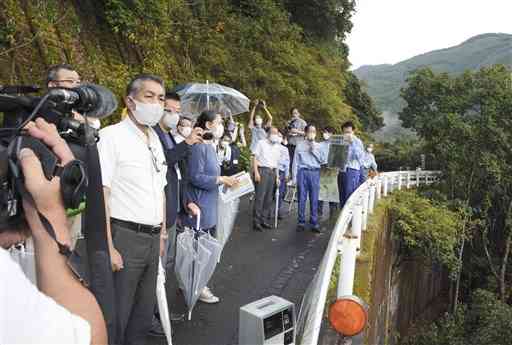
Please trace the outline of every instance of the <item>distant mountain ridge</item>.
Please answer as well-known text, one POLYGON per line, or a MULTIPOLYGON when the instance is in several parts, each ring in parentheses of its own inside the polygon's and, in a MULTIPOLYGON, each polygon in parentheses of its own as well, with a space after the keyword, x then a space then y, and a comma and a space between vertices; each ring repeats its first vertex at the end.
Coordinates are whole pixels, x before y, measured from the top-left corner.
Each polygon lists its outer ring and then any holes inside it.
MULTIPOLYGON (((419 55, 393 65, 387 64, 362 66, 354 71, 355 75, 366 83, 368 93, 374 100, 378 109, 383 112, 387 112, 396 119, 396 114, 403 108, 403 101, 400 97, 400 89, 405 85, 405 81, 410 72, 423 67, 430 67, 436 72, 445 72, 451 74, 457 74, 462 73, 466 70, 476 70, 480 68, 497 64, 504 64, 512 67, 512 34, 496 33, 489 33, 473 37, 456 46, 438 50, 419 55)), ((386 126, 376 136, 381 137, 386 131, 386 126)), ((392 133, 396 135, 396 130, 392 133)))

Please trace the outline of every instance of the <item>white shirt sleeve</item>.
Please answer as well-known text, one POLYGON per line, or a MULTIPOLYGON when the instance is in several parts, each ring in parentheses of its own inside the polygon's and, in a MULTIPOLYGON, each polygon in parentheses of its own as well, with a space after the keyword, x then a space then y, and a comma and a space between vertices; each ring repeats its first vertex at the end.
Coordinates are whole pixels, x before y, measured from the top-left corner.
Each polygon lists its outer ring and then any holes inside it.
POLYGON ((91 338, 91 328, 88 322, 72 313, 41 292, 27 279, 17 263, 13 261, 7 251, 0 247, 0 296, 0 344, 90 344, 91 338))
POLYGON ((111 130, 113 128, 108 127, 100 131, 100 139, 98 143, 98 147, 102 179, 102 183, 104 187, 112 188, 112 182, 115 175, 116 162, 117 158, 115 142, 113 134, 111 130))
POLYGON ((262 148, 262 144, 261 141, 262 140, 258 141, 255 147, 254 151, 254 155, 257 161, 261 163, 262 148))

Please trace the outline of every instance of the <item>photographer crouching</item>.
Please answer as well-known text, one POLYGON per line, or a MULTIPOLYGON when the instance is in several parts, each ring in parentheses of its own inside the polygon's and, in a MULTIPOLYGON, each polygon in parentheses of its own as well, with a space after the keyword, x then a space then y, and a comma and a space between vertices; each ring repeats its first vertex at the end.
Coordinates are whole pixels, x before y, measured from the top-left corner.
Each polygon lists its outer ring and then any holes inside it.
MULTIPOLYGON (((0 248, 0 274, 2 278, 0 285, 0 307, 0 344, 19 343, 58 343, 81 344, 107 344, 107 334, 104 318, 97 302, 92 294, 76 277, 68 265, 66 256, 61 254, 61 245, 69 247, 71 242, 61 191, 60 177, 55 176, 50 180, 45 177, 40 160, 32 150, 26 148, 19 151, 18 158, 24 178, 24 187, 33 200, 33 204, 24 197, 23 206, 27 225, 16 229, 7 228, 0 230, 0 245, 5 249, 31 235, 34 241, 37 278, 39 290, 26 278, 18 265, 12 261, 7 251, 0 248), (54 240, 43 225, 47 220, 55 232, 54 240)), ((55 126, 48 123, 41 117, 25 126, 28 135, 43 142, 58 158, 60 167, 74 160, 74 156, 66 142, 60 137, 55 126)))

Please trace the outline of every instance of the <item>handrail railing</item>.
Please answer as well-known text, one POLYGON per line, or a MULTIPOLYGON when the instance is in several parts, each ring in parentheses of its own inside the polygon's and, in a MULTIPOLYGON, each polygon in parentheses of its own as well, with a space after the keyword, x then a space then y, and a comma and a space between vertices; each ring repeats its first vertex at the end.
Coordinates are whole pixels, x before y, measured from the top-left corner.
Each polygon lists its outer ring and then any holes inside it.
POLYGON ((299 315, 297 343, 303 345, 317 345, 324 316, 324 308, 333 271, 337 256, 340 255, 341 259, 340 273, 337 284, 337 298, 353 294, 354 279, 357 255, 361 242, 361 231, 366 229, 369 215, 373 213, 376 201, 397 189, 408 188, 422 184, 432 184, 437 178, 440 172, 416 170, 417 171, 401 171, 382 173, 376 177, 365 182, 348 199, 338 218, 330 238, 328 246, 316 275, 310 284, 304 296, 299 315))

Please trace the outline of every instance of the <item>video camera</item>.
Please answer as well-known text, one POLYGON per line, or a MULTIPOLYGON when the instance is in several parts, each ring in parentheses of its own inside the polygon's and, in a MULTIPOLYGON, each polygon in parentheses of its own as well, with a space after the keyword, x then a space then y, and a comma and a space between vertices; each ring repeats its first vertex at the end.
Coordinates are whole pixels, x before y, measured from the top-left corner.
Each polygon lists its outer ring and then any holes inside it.
POLYGON ((26 95, 27 93, 38 92, 39 88, 30 86, 0 86, 0 111, 4 114, 3 123, 0 129, 0 232, 6 229, 16 228, 24 222, 22 199, 27 193, 24 188, 24 181, 18 155, 23 148, 30 148, 38 157, 41 162, 45 177, 50 180, 55 176, 60 176, 61 192, 65 208, 77 208, 84 199, 88 183, 85 169, 86 153, 85 147, 94 143, 98 140, 98 131, 88 124, 88 118, 102 118, 111 114, 117 107, 117 101, 112 92, 101 86, 93 84, 84 84, 78 87, 70 89, 60 88, 53 88, 40 97, 26 95), (47 122, 55 124, 60 135, 68 144, 76 159, 60 168, 58 157, 42 142, 26 134, 23 128, 27 123, 38 117, 43 117, 47 122), (85 121, 78 121, 77 115, 81 116, 85 121))

